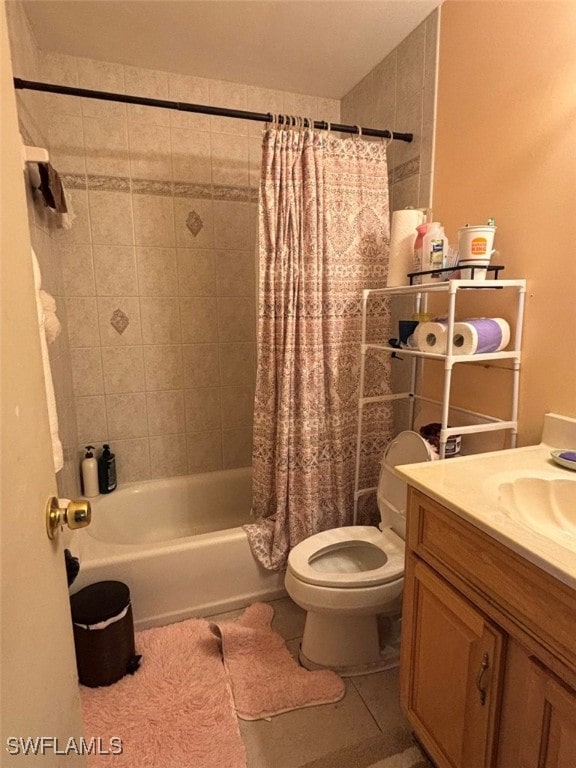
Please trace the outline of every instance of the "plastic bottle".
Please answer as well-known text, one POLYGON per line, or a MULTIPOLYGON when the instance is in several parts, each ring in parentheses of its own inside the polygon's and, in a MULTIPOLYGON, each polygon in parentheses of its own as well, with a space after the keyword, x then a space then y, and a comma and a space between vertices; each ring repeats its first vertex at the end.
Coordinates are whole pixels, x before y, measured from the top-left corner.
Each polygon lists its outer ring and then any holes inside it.
MULTIPOLYGON (((423 238, 421 271, 424 271, 443 268, 445 256, 448 249, 448 240, 445 235, 443 226, 438 222, 433 222, 428 224, 427 230, 423 238)), ((442 274, 434 275, 422 275, 422 282, 434 282, 442 280, 442 274)))
POLYGON ((90 445, 86 447, 86 453, 81 465, 82 480, 84 496, 90 498, 99 495, 98 465, 93 453, 95 449, 95 447, 90 445))
POLYGON ((414 245, 414 254, 413 271, 422 271, 423 253, 423 241, 429 225, 426 223, 421 224, 416 227, 417 235, 414 245))
POLYGON ((100 492, 104 494, 109 493, 116 489, 117 483, 116 476, 115 455, 111 453, 109 444, 104 444, 102 453, 98 460, 98 480, 100 492))

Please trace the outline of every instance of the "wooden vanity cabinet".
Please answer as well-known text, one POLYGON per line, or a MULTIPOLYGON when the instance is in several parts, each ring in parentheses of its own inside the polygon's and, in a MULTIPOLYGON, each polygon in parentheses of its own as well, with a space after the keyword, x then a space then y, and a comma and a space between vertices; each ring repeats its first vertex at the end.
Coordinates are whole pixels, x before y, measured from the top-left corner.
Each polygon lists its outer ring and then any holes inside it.
POLYGON ((573 590, 417 490, 410 488, 402 637, 401 678, 401 705, 419 740, 439 768, 576 768, 576 596, 573 590))

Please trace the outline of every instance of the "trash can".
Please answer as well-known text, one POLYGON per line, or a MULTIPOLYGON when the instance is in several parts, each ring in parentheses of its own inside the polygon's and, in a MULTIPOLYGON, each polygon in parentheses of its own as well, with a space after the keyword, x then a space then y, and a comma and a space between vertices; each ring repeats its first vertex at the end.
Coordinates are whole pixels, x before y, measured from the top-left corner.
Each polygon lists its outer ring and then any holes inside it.
POLYGON ((127 674, 133 674, 139 666, 140 656, 136 655, 132 612, 129 587, 120 581, 101 581, 88 586, 73 594, 70 599, 78 675, 81 684, 91 687, 109 686, 127 674))

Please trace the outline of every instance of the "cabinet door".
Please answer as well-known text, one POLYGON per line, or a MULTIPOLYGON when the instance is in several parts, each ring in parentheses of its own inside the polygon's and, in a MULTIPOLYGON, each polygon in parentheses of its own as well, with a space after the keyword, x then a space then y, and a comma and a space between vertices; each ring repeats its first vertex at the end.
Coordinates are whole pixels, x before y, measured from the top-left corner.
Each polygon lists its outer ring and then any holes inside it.
POLYGON ((574 768, 576 764, 576 694, 517 643, 511 643, 507 654, 506 677, 502 707, 502 718, 498 764, 499 768, 507 768, 512 765, 522 768, 574 768))
POLYGON ((417 735, 440 768, 486 768, 493 764, 494 742, 493 735, 501 673, 503 634, 473 606, 427 566, 408 555, 406 566, 406 580, 403 621, 401 683, 401 695, 403 708, 417 735))

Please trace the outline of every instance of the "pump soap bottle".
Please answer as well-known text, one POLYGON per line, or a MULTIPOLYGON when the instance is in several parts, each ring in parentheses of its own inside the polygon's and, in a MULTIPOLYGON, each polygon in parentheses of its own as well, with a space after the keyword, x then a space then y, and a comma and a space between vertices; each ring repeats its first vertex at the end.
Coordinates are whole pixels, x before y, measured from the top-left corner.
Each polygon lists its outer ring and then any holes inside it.
POLYGON ((97 461, 94 457, 94 446, 87 445, 86 448, 86 453, 81 465, 81 469, 83 489, 84 496, 88 498, 99 496, 98 468, 97 461))
POLYGON ((109 493, 116 489, 117 483, 116 476, 115 455, 111 453, 109 444, 104 444, 102 453, 98 460, 98 479, 100 492, 104 494, 109 493))

